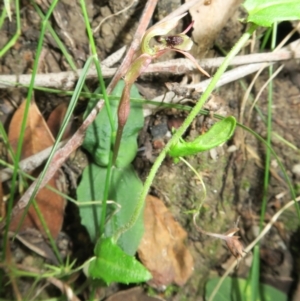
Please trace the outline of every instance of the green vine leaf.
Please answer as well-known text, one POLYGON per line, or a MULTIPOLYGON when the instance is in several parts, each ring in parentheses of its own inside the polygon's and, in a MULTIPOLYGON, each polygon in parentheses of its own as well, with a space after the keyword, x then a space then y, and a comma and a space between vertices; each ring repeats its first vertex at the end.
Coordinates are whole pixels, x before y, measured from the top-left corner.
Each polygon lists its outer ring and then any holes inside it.
POLYGON ((236 125, 236 120, 234 117, 230 116, 216 123, 204 134, 200 136, 191 142, 186 142, 181 140, 176 144, 170 147, 169 156, 176 158, 190 155, 194 155, 200 152, 206 151, 218 146, 223 143, 227 141, 233 135, 236 125))
POLYGON ((271 26, 275 22, 290 20, 296 20, 300 19, 300 0, 246 0, 243 5, 249 14, 248 19, 247 17, 247 22, 252 22, 258 25, 267 27, 271 26))
POLYGON ((123 252, 119 246, 114 243, 111 238, 107 238, 102 240, 99 240, 95 248, 95 253, 96 257, 89 262, 89 266, 85 268, 86 274, 94 279, 101 279, 105 281, 108 285, 113 282, 123 283, 127 284, 132 283, 144 282, 150 280, 152 277, 151 273, 138 261, 132 256, 130 256, 123 252))

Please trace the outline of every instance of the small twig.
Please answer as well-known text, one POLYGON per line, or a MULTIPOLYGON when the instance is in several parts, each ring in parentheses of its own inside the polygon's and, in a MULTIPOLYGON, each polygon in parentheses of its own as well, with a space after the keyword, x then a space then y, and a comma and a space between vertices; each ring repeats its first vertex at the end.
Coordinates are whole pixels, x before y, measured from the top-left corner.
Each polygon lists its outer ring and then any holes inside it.
MULTIPOLYGON (((82 69, 78 69, 76 72, 72 71, 55 73, 42 74, 38 74, 35 78, 35 86, 44 87, 51 87, 69 90, 73 88, 81 73, 82 73, 82 69)), ((29 85, 32 75, 30 74, 25 74, 21 75, 0 75, 0 89, 22 85, 29 85)), ((110 77, 114 75, 116 71, 116 68, 108 68, 119 61, 123 56, 127 47, 124 46, 112 54, 102 61, 102 71, 104 75, 103 77, 110 77)), ((87 75, 87 79, 98 77, 97 72, 93 66, 89 71, 87 75)))
MULTIPOLYGON (((28 173, 32 171, 38 167, 48 158, 50 153, 52 149, 52 145, 46 149, 27 158, 19 162, 19 167, 23 172, 28 173)), ((11 178, 13 172, 11 168, 6 168, 0 171, 0 182, 3 182, 11 178)), ((58 148, 63 147, 61 146, 65 145, 66 141, 59 143, 58 148)))
MULTIPOLYGON (((296 59, 300 58, 300 49, 299 40, 293 42, 288 46, 283 48, 276 52, 270 52, 253 54, 236 56, 230 63, 230 66, 243 65, 247 65, 253 63, 266 63, 296 59)), ((196 70, 193 63, 186 59, 180 58, 182 59, 175 59, 157 63, 149 65, 147 69, 143 74, 150 73, 163 73, 182 74, 196 70)), ((216 68, 220 66, 224 59, 222 56, 217 58, 211 58, 198 60, 199 65, 206 69, 211 68, 216 68)))
POLYGON ((273 79, 281 72, 284 67, 283 63, 272 75, 263 85, 257 94, 255 99, 252 103, 250 110, 247 113, 248 119, 246 124, 249 126, 252 113, 253 110, 262 93, 273 79))
POLYGON ((230 229, 225 233, 223 234, 208 232, 199 227, 196 222, 196 218, 199 214, 199 212, 197 212, 193 217, 193 223, 197 231, 201 233, 212 237, 217 238, 224 240, 228 248, 232 255, 236 258, 238 264, 238 260, 243 257, 243 253, 246 253, 240 240, 239 241, 239 236, 234 236, 234 234, 240 230, 237 226, 239 221, 239 217, 235 225, 235 227, 230 229))
POLYGON ((80 300, 75 294, 71 287, 67 283, 62 281, 58 279, 53 277, 49 277, 48 279, 47 277, 47 281, 57 287, 62 293, 66 295, 68 301, 80 301, 80 300))

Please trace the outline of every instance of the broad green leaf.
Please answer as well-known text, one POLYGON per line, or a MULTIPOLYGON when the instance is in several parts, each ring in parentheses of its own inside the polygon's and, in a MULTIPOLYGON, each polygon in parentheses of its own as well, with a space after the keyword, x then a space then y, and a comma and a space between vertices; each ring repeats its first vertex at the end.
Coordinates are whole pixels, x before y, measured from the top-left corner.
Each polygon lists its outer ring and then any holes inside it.
POLYGON ((124 284, 143 282, 150 280, 152 276, 148 270, 139 262, 132 256, 130 256, 123 252, 120 247, 113 243, 111 239, 107 238, 108 239, 99 240, 96 246, 95 251, 96 258, 95 258, 89 263, 88 272, 88 276, 93 278, 100 279, 104 280, 108 285, 113 282, 126 283, 124 284))
POLYGON ((249 14, 247 21, 252 22, 258 25, 263 26, 269 27, 275 22, 283 21, 288 20, 300 20, 300 0, 246 0, 243 5, 249 14))
POLYGON ((183 156, 194 155, 200 152, 206 151, 220 145, 228 140, 233 135, 236 125, 236 121, 234 117, 228 117, 214 124, 205 134, 201 135, 192 142, 186 142, 181 140, 170 148, 169 155, 175 158, 183 156))
MULTIPOLYGON (((92 156, 95 162, 99 165, 105 167, 108 165, 109 157, 109 153, 111 150, 111 135, 115 135, 111 130, 106 108, 104 107, 98 115, 93 123, 88 127, 83 144, 83 146, 92 156)), ((142 129, 144 122, 142 106, 140 103, 131 103, 130 110, 130 114, 124 129, 116 165, 118 167, 123 167, 129 165, 135 157, 137 150, 137 137, 140 130, 142 129)), ((111 101, 111 110, 114 117, 115 129, 117 129, 117 117, 118 101, 111 101)), ((120 81, 117 85, 112 94, 115 96, 121 96, 124 85, 124 81, 120 81)), ((136 98, 141 98, 136 87, 132 85, 130 96, 136 98)), ((90 111, 95 104, 96 100, 92 98, 86 111, 90 111)))
MULTIPOLYGON (((227 277, 224 281, 215 296, 213 300, 220 301, 247 301, 251 300, 251 293, 249 290, 245 290, 247 284, 246 280, 239 278, 231 278, 227 277)), ((288 299, 286 295, 282 292, 268 285, 260 284, 258 294, 256 301, 287 301, 288 299)), ((213 291, 219 282, 220 278, 213 278, 207 282, 206 287, 206 300, 208 300, 213 291)))
MULTIPOLYGON (((107 211, 107 216, 112 215, 105 227, 105 234, 108 238, 113 235, 115 231, 128 222, 137 203, 142 189, 142 182, 137 176, 132 166, 130 165, 122 168, 114 168, 112 172, 112 176, 108 199, 117 202, 121 207, 115 215, 113 213, 117 207, 112 204, 108 204, 107 211)), ((106 169, 95 164, 91 164, 84 169, 81 181, 77 189, 77 199, 81 206, 79 208, 82 224, 86 227, 92 241, 95 243, 99 236, 99 230, 102 206, 99 203, 103 198, 106 173, 106 169), (84 205, 85 202, 98 201, 98 205, 84 205)), ((117 243, 128 255, 133 255, 136 251, 144 231, 143 218, 142 213, 135 225, 128 231, 121 235, 117 243)))

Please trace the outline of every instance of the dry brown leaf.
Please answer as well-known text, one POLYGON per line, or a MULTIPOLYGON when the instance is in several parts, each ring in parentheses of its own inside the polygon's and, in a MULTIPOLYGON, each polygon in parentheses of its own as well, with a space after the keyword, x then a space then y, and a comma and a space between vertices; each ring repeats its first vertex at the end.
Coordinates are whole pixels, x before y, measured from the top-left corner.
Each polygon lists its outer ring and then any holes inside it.
MULTIPOLYGON (((22 150, 21 159, 23 159, 35 154, 53 145, 54 139, 44 119, 35 103, 36 102, 31 102, 26 126, 25 133, 22 150)), ((21 105, 14 114, 9 127, 9 141, 14 151, 16 151, 21 129, 22 122, 24 114, 25 106, 25 100, 21 105)))
POLYGON ((149 283, 156 287, 165 286, 174 283, 181 286, 184 285, 191 275, 193 271, 193 259, 184 242, 187 236, 186 232, 182 228, 174 219, 171 213, 166 207, 161 200, 155 197, 148 195, 146 199, 146 202, 144 214, 145 232, 138 250, 139 257, 142 262, 152 274, 153 278, 149 283))
MULTIPOLYGON (((26 127, 21 159, 26 158, 39 152, 52 145, 53 145, 54 139, 42 115, 34 102, 30 104, 28 120, 26 127)), ((65 202, 64 198, 53 192, 47 188, 42 188, 35 199, 53 238, 55 239, 58 235, 61 229, 63 221, 65 202)), ((20 133, 22 120, 24 114, 25 102, 23 102, 14 115, 10 124, 8 137, 14 151, 16 151, 17 144, 20 133)), ((21 232, 29 228, 33 228, 39 230, 45 237, 46 235, 41 222, 33 206, 31 205, 25 218, 20 228, 21 232)), ((52 179, 47 184, 59 190, 64 185, 60 183, 63 176, 61 171, 58 171, 52 179)), ((12 219, 10 226, 10 231, 17 231, 23 212, 23 210, 12 219)), ((33 175, 37 177, 42 169, 34 171, 33 175)))
MULTIPOLYGON (((67 111, 68 107, 67 103, 62 103, 56 107, 51 113, 47 121, 47 124, 50 130, 54 137, 57 137, 58 134, 67 111)), ((72 121, 70 121, 63 135, 62 140, 64 140, 68 138, 72 135, 73 131, 72 130, 72 121)))

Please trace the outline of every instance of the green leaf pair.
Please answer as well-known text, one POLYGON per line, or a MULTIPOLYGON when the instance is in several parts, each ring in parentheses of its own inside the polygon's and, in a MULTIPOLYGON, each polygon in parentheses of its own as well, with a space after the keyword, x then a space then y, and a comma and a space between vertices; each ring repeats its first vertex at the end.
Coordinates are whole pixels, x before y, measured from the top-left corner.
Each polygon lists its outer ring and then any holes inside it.
MULTIPOLYGON (((114 120, 114 126, 112 130, 106 107, 102 110, 87 131, 83 145, 90 154, 96 164, 92 163, 84 170, 81 181, 77 189, 78 202, 81 206, 79 207, 82 223, 86 228, 93 242, 98 241, 95 250, 95 258, 90 261, 87 275, 93 278, 102 279, 107 283, 116 282, 128 283, 146 281, 150 279, 151 275, 133 256, 136 252, 144 231, 143 212, 138 218, 137 222, 127 231, 119 237, 116 244, 111 239, 118 229, 128 223, 137 205, 143 186, 141 181, 136 174, 131 163, 137 153, 137 137, 144 124, 142 104, 131 103, 130 115, 123 132, 119 152, 116 163, 116 167, 112 167, 108 197, 109 202, 107 207, 104 233, 99 234, 102 214, 102 201, 104 197, 109 161, 113 151, 112 138, 116 136, 118 101, 113 101, 110 106, 114 120)), ((111 95, 120 97, 125 84, 121 80, 111 95)), ((131 90, 131 97, 140 98, 137 89, 134 85, 131 90)), ((87 111, 91 110, 95 104, 95 101, 90 101, 87 111)))

